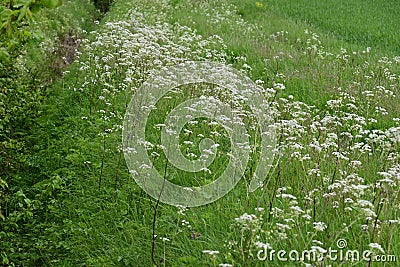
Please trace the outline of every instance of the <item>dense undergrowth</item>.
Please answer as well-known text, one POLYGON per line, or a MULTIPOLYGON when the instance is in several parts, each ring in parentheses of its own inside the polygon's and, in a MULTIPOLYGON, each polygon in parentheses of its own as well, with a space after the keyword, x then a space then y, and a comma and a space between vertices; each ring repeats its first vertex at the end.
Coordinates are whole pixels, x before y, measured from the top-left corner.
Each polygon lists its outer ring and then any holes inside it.
MULTIPOLYGON (((28 131, 24 122, 25 142, 11 153, 20 163, 2 175, 13 182, 8 184, 7 196, 2 204, 3 216, 1 235, 3 262, 17 265, 98 266, 281 266, 279 259, 262 261, 256 257, 260 249, 310 250, 322 256, 329 247, 336 249, 338 240, 343 239, 351 250, 369 250, 374 254, 399 255, 399 192, 400 172, 398 98, 400 83, 400 57, 387 57, 369 42, 346 43, 304 23, 280 17, 264 3, 249 1, 117 1, 98 28, 80 41, 81 48, 74 63, 66 69, 61 70, 63 77, 50 87, 51 94, 36 110, 28 131), (132 96, 154 70, 190 60, 219 62, 231 65, 253 79, 264 93, 270 105, 278 136, 275 161, 262 188, 252 193, 247 190, 253 167, 248 168, 245 176, 233 190, 223 198, 209 205, 190 209, 159 204, 144 193, 129 174, 124 160, 121 133, 124 114, 132 96)), ((198 145, 203 138, 208 137, 220 143, 219 156, 228 157, 225 141, 226 133, 207 120, 194 121, 182 136, 181 148, 189 159, 199 157, 198 145)), ((155 107, 148 123, 148 152, 155 160, 159 173, 164 172, 165 156, 159 143, 160 121, 175 103, 165 101, 155 107)), ((175 167, 166 167, 168 179, 178 184, 193 179, 199 185, 213 181, 224 166, 224 160, 216 161, 217 165, 198 173, 185 176, 175 167)), ((289 266, 331 266, 351 264, 345 260, 340 263, 323 256, 321 261, 302 260, 288 262, 289 266)), ((178 89, 175 98, 181 101, 203 92, 211 93, 208 88, 191 87, 178 89)), ((361 261, 354 266, 378 266, 383 263, 361 261)), ((247 120, 250 124, 253 119, 250 115, 247 120)))
POLYGON ((38 139, 43 138, 37 133, 38 121, 42 115, 42 105, 50 92, 49 87, 54 81, 61 78, 62 70, 72 62, 79 46, 80 40, 93 26, 93 21, 100 15, 88 1, 65 1, 63 5, 55 9, 47 9, 47 7, 56 7, 60 4, 50 2, 42 3, 27 2, 23 5, 15 1, 1 1, 3 26, 1 30, 0 47, 2 54, 0 65, 0 252, 0 265, 11 266, 37 266, 50 263, 61 256, 65 251, 59 237, 61 233, 56 224, 58 220, 52 215, 57 205, 56 192, 60 187, 62 181, 55 174, 51 173, 35 159, 35 146, 38 139), (13 12, 7 21, 6 12, 13 12), (21 15, 26 14, 26 18, 21 15))

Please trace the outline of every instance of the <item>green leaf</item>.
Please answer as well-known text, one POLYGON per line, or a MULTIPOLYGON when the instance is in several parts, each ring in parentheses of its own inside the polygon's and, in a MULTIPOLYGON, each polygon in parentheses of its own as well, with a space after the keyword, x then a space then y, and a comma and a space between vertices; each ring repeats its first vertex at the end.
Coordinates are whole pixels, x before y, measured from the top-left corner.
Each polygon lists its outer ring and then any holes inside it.
POLYGON ((44 7, 52 9, 62 5, 62 0, 42 0, 41 2, 44 7))
POLYGON ((16 9, 18 10, 13 10, 10 15, 10 17, 15 17, 19 14, 20 10, 21 9, 16 9))
POLYGON ((21 10, 20 8, 19 15, 17 21, 18 22, 22 20, 25 16, 27 12, 27 7, 24 6, 21 10))
POLYGON ((45 37, 43 33, 44 32, 42 32, 39 30, 31 32, 33 37, 34 38, 39 40, 43 40, 45 37))
POLYGON ((7 62, 9 61, 9 56, 10 56, 6 48, 0 47, 0 61, 7 62))
POLYGON ((0 179, 0 187, 3 189, 7 188, 8 186, 6 182, 6 181, 1 178, 0 179))
POLYGON ((34 14, 40 11, 41 7, 41 5, 37 3, 33 5, 30 9, 33 14, 34 14))
POLYGON ((32 20, 33 15, 32 14, 31 10, 29 9, 27 9, 26 13, 26 17, 28 20, 32 20))
POLYGON ((5 22, 11 19, 11 15, 12 11, 9 9, 4 7, 0 7, 0 21, 4 23, 5 22))
POLYGON ((32 33, 26 30, 24 30, 23 33, 24 36, 28 37, 32 37, 32 33))

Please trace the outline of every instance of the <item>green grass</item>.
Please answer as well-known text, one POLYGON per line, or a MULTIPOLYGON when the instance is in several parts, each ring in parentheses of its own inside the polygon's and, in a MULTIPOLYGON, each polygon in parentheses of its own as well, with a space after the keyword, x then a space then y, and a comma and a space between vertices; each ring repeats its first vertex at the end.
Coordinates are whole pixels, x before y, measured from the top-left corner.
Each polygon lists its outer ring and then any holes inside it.
MULTIPOLYGON (((253 22, 259 27, 246 34, 246 26, 238 27, 233 31, 230 19, 216 24, 210 23, 206 16, 194 13, 192 16, 188 16, 192 11, 192 4, 183 5, 173 13, 172 20, 190 26, 194 25, 200 34, 207 36, 217 34, 225 40, 228 50, 233 56, 244 55, 253 69, 250 74, 253 79, 261 79, 269 83, 277 80, 274 76, 278 73, 286 73, 292 77, 288 80, 287 93, 292 94, 300 101, 319 106, 324 103, 332 96, 334 87, 345 87, 353 74, 354 68, 371 59, 377 60, 383 56, 396 55, 397 51, 392 48, 398 46, 396 26, 380 29, 380 34, 394 36, 390 41, 384 38, 381 40, 389 43, 382 48, 385 50, 378 49, 377 44, 373 44, 361 39, 346 39, 332 34, 319 24, 307 23, 308 12, 298 12, 303 15, 304 20, 299 20, 286 15, 297 10, 303 10, 285 6, 285 1, 271 1, 265 2, 263 8, 258 8, 254 1, 229 1, 237 7, 236 13, 230 16, 235 20, 242 20, 250 26, 253 22), (340 66, 334 66, 330 56, 324 61, 316 62, 308 59, 303 55, 304 49, 304 38, 300 45, 296 42, 299 37, 303 36, 306 29, 318 34, 323 46, 322 50, 335 54, 340 52, 341 48, 346 48, 350 53, 354 51, 360 53, 370 46, 374 52, 365 56, 351 58, 352 64, 340 66), (277 37, 279 41, 272 45, 270 44, 271 36, 278 32, 289 32, 285 36, 277 37), (277 55, 279 59, 274 59, 277 55)), ((327 7, 321 8, 321 13, 314 14, 322 20, 324 16, 330 16, 331 29, 340 24, 347 22, 346 27, 342 27, 345 35, 352 35, 352 26, 357 27, 356 32, 362 32, 361 27, 370 27, 372 23, 360 24, 351 20, 361 19, 362 15, 358 13, 352 16, 346 16, 347 20, 343 21, 340 16, 335 16, 335 12, 323 12, 327 7)), ((302 5, 302 1, 288 1, 287 5, 291 4, 304 9, 312 3, 302 5)), ((216 3, 208 4, 207 12, 212 13, 212 7, 218 9, 225 5, 216 3)), ((391 17, 386 17, 379 23, 388 24, 398 21, 391 17)), ((231 60, 235 67, 239 67, 243 62, 236 60, 231 60)), ((346 3, 338 4, 338 10, 345 8, 346 3)), ((329 5, 330 1, 320 1, 319 5, 329 5)), ((399 9, 393 4, 393 12, 399 9)), ((374 30, 369 34, 377 34, 374 30)), ((397 72, 398 67, 394 66, 397 72)))
MULTIPOLYGON (((399 182, 376 184, 382 177, 377 174, 399 164, 398 143, 385 139, 383 131, 396 125, 392 119, 399 114, 398 99, 382 89, 398 94, 400 64, 390 57, 398 52, 395 18, 400 9, 393 4, 361 1, 341 2, 266 1, 258 8, 255 1, 153 1, 139 1, 117 1, 98 28, 82 45, 82 54, 59 82, 55 83, 36 123, 33 136, 34 150, 28 160, 36 174, 48 174, 49 179, 35 186, 43 191, 45 186, 52 196, 44 209, 46 216, 37 216, 38 221, 45 219, 54 224, 48 229, 57 258, 40 255, 44 266, 153 266, 152 255, 158 266, 217 266, 221 263, 230 263, 237 266, 282 266, 282 261, 264 262, 257 260, 256 241, 271 244, 275 250, 308 249, 319 241, 322 247, 335 249, 337 240, 344 237, 350 249, 366 250, 370 243, 380 243, 387 253, 400 257, 399 224, 388 222, 399 219, 399 182), (258 159, 255 152, 245 175, 234 189, 222 198, 210 204, 186 210, 160 203, 157 209, 155 232, 157 236, 155 250, 152 254, 152 240, 156 202, 143 191, 129 174, 122 152, 120 127, 130 98, 148 76, 148 70, 187 59, 202 60, 206 58, 224 62, 240 69, 265 89, 277 91, 266 96, 276 112, 274 116, 278 125, 279 153, 262 189, 250 193, 247 188, 258 159), (368 200, 379 219, 368 220, 362 209, 362 200, 368 200), (320 232, 313 227, 313 222, 324 222, 327 228, 320 232), (245 213, 255 215, 252 221, 247 222, 238 218, 245 213), (219 254, 213 256, 205 254, 202 250, 219 250, 219 254), (194 38, 195 32, 174 24, 187 25, 203 38, 194 38), (387 114, 375 113, 375 107, 386 108, 387 114), (341 151, 345 158, 338 159, 333 152, 341 151), (380 139, 359 129, 374 131, 380 139), (388 54, 390 63, 378 60, 388 54), (282 91, 276 83, 282 83, 287 87, 282 91), (362 53, 369 46, 373 47, 370 53, 362 53), (304 213, 296 214, 296 207, 301 208, 304 213), (318 151, 317 141, 325 146, 318 151), (285 230, 281 224, 286 224, 291 228, 285 230), (366 91, 374 92, 373 97, 367 95, 366 91), (256 211, 261 206, 265 211, 256 211)), ((186 186, 198 186, 216 179, 226 165, 230 143, 220 126, 209 127, 209 119, 201 119, 198 126, 185 125, 186 129, 193 131, 193 135, 180 134, 181 151, 199 154, 200 133, 207 137, 213 131, 221 132, 221 137, 210 136, 221 145, 216 159, 210 167, 211 173, 188 173, 171 166, 167 167, 167 180, 186 186), (195 145, 183 144, 191 140, 195 145)), ((168 113, 182 101, 211 92, 209 86, 188 86, 177 94, 158 102, 146 125, 146 141, 160 145, 160 130, 156 125, 162 123, 168 113)), ((158 145, 148 153, 156 152, 154 167, 162 175, 167 159, 158 145)), ((251 142, 259 142, 259 137, 250 128, 251 142)), ((397 266, 392 263, 372 263, 371 266, 397 266)), ((316 266, 336 265, 341 263, 327 261, 316 266)), ((246 122, 246 128, 254 121, 250 117, 246 122)), ((297 262, 290 262, 291 266, 305 266, 297 262)), ((353 266, 365 266, 366 262, 358 262, 353 266)))
POLYGON ((400 36, 397 30, 400 27, 398 19, 400 12, 397 1, 371 1, 266 1, 265 6, 268 11, 277 13, 289 19, 306 23, 326 34, 332 36, 338 40, 371 48, 387 55, 398 55, 400 52, 399 42, 400 36))

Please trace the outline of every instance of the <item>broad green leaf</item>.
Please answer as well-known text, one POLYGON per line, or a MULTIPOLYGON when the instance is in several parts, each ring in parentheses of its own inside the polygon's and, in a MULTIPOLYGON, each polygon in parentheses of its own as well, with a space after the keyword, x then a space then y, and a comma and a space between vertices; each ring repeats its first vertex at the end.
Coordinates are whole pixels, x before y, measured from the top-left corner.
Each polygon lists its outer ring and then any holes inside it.
POLYGON ((62 5, 62 0, 42 0, 41 2, 43 6, 51 9, 55 8, 62 5))

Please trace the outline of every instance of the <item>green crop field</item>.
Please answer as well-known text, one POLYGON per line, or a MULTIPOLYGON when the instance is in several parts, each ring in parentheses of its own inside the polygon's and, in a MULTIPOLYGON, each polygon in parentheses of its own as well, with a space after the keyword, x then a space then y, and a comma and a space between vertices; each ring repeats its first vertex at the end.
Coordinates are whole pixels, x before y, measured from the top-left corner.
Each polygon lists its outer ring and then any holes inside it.
POLYGON ((336 1, 164 0, 66 1, 56 9, 42 10, 33 20, 9 16, 8 10, 34 9, 34 3, 9 6, 10 0, 1 0, 0 18, 16 28, 4 24, 0 41, 0 260, 0 266, 318 266, 398 266, 400 259, 400 56, 400 6, 398 1, 336 1), (226 179, 238 178, 235 182, 217 183, 231 164, 235 166, 226 179), (182 191, 168 191, 170 184, 181 185, 182 191), (150 174, 159 176, 162 182, 155 186, 150 174), (229 191, 218 199, 212 199, 229 185, 229 191), (205 67, 199 72, 193 71, 193 62, 205 67), (215 191, 201 191, 208 185, 215 186, 215 191), (268 117, 267 128, 259 121, 268 117), (138 122, 145 115, 145 125, 138 122), (173 84, 168 92, 160 91, 173 84), (265 150, 274 157, 266 158, 265 150))

